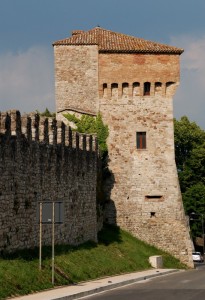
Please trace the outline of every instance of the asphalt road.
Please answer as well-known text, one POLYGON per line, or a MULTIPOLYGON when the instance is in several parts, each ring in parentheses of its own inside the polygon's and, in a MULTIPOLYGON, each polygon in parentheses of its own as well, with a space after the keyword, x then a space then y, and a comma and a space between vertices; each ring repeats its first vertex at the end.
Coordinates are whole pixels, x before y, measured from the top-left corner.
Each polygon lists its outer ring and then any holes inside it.
POLYGON ((149 280, 145 280, 140 282, 110 291, 101 293, 93 296, 86 297, 83 299, 98 300, 136 300, 196 300, 205 300, 205 264, 196 264, 196 269, 194 270, 183 271, 169 275, 157 277, 149 280))

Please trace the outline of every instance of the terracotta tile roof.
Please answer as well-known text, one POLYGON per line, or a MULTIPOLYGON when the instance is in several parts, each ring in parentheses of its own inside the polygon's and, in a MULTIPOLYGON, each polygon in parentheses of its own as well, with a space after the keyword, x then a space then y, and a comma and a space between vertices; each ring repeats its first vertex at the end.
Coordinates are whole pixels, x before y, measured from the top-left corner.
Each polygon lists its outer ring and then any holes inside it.
POLYGON ((88 31, 77 30, 73 31, 72 36, 68 38, 54 42, 52 46, 59 45, 98 45, 99 49, 99 52, 111 52, 116 53, 114 52, 129 53, 159 53, 176 54, 180 54, 184 51, 183 49, 146 40, 127 35, 121 33, 117 33, 109 30, 106 30, 100 27, 96 27, 88 31))

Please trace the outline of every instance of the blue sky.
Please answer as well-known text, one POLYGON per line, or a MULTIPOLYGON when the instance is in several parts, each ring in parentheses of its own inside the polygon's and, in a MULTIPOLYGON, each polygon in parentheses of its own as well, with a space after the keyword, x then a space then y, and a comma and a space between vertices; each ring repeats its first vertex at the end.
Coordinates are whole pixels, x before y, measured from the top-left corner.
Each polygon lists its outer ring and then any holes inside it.
POLYGON ((54 63, 52 42, 70 36, 72 30, 78 29, 87 30, 99 25, 103 28, 154 41, 184 48, 185 52, 181 55, 181 83, 174 98, 174 115, 177 119, 186 114, 192 122, 194 121, 205 130, 205 5, 204 0, 126 0, 31 0, 0 0, 0 111, 5 111, 9 109, 19 109, 22 113, 38 110, 43 111, 47 106, 51 111, 55 111, 54 72, 54 63))

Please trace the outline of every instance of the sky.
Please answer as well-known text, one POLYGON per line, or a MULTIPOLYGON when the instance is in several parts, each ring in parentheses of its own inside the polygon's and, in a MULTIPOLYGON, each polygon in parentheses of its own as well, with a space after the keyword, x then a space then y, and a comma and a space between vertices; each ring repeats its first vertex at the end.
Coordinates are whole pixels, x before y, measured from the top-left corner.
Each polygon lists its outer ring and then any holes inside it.
POLYGON ((161 43, 179 47, 185 50, 181 57, 181 76, 180 85, 174 97, 174 117, 178 119, 185 115, 193 122, 205 129, 205 21, 205 0, 199 0, 80 0, 0 0, 0 112, 12 109, 19 109, 21 113, 39 110, 44 112, 47 107, 50 111, 55 111, 54 69, 53 42, 71 36, 71 32, 76 29, 87 30, 97 26, 110 30, 134 36, 161 43))

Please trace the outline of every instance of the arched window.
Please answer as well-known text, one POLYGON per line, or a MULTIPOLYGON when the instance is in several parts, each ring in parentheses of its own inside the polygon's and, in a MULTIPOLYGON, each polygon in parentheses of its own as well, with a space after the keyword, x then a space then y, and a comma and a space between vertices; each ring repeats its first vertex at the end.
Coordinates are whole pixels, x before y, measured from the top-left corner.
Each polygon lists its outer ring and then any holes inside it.
POLYGON ((149 82, 145 82, 144 85, 144 96, 150 95, 150 91, 151 83, 149 82))
POLYGON ((156 82, 155 85, 155 94, 161 94, 162 90, 162 83, 160 82, 156 82))
POLYGON ((140 83, 138 82, 134 82, 133 85, 133 97, 136 96, 140 96, 140 83))
POLYGON ((128 96, 129 92, 129 84, 127 83, 123 83, 122 86, 122 96, 128 96))
POLYGON ((107 98, 107 83, 104 83, 103 86, 103 97, 106 98, 107 98))
POLYGON ((167 82, 166 85, 166 96, 172 96, 173 95, 175 91, 176 83, 174 82, 167 82))
POLYGON ((117 99, 118 97, 118 84, 116 83, 112 83, 111 86, 111 92, 112 98, 117 99))

